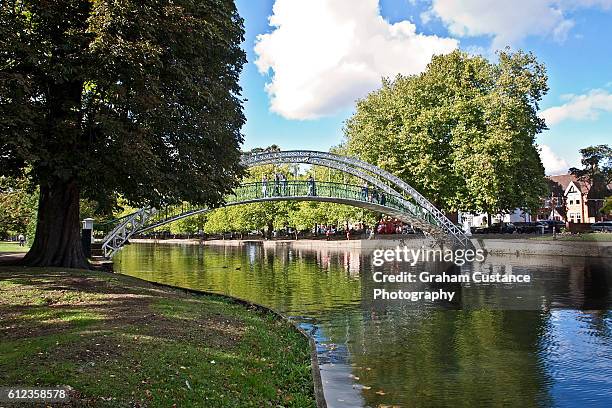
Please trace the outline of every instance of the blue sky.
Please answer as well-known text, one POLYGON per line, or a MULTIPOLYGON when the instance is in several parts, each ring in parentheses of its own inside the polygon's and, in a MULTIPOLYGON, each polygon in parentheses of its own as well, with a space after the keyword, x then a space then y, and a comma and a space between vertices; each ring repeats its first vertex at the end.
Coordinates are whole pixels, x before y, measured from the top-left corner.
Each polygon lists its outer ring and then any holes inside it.
POLYGON ((550 91, 541 104, 542 113, 551 128, 538 137, 538 142, 542 148, 541 156, 549 174, 563 174, 569 166, 579 165, 579 148, 612 142, 612 6, 612 0, 517 0, 513 2, 470 0, 237 0, 238 11, 245 20, 246 36, 244 46, 248 59, 241 78, 247 123, 243 129, 246 149, 277 144, 283 149, 303 149, 326 150, 342 141, 342 123, 354 112, 355 100, 380 86, 380 77, 415 73, 423 69, 432 54, 450 51, 455 48, 491 56, 496 48, 506 45, 534 52, 548 69, 550 91))

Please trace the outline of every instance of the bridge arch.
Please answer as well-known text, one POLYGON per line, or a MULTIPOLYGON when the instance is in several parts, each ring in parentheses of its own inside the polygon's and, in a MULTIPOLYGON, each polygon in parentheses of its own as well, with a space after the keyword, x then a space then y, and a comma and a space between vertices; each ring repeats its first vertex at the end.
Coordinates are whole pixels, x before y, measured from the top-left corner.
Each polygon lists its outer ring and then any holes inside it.
MULTIPOLYGON (((257 202, 272 201, 303 200, 340 203, 385 213, 415 226, 434 236, 453 245, 472 247, 471 243, 462 230, 445 217, 441 212, 411 186, 395 176, 375 166, 355 158, 324 152, 302 150, 298 151, 268 152, 243 155, 241 161, 246 168, 269 164, 286 164, 295 163, 319 165, 347 173, 366 181, 381 193, 386 193, 384 203, 374 201, 367 197, 363 198, 361 187, 336 183, 316 182, 318 187, 325 186, 327 194, 309 194, 307 181, 291 181, 290 194, 280 194, 272 196, 261 195, 261 183, 246 183, 237 188, 234 194, 227 197, 226 206, 257 202), (331 184, 335 184, 333 191, 331 184)), ((143 208, 117 221, 116 226, 102 239, 102 248, 104 256, 109 258, 124 245, 131 236, 187 217, 208 212, 214 208, 177 206, 170 214, 150 207, 143 208)))
MULTIPOLYGON (((267 164, 284 163, 298 163, 319 165, 339 170, 354 175, 371 183, 382 190, 412 199, 418 208, 423 211, 419 216, 431 219, 431 223, 438 225, 441 230, 459 244, 463 246, 471 246, 471 241, 465 235, 462 229, 457 226, 429 201, 415 189, 400 178, 374 165, 353 157, 344 156, 332 153, 306 150, 292 150, 294 151, 265 152, 243 155, 242 160, 243 165, 250 167, 267 164), (379 178, 370 176, 367 172, 371 173, 379 178)), ((407 199, 406 202, 412 204, 407 199)))

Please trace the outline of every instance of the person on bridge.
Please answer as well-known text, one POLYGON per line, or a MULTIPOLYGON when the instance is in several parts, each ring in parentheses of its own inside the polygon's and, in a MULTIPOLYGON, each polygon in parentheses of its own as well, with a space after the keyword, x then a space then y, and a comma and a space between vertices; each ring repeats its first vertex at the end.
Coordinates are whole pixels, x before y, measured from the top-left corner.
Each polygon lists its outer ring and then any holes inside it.
POLYGON ((281 179, 282 191, 282 195, 285 196, 287 195, 287 191, 288 183, 286 175, 283 173, 281 173, 281 179))
POLYGON ((384 206, 386 203, 386 197, 384 192, 381 192, 380 199, 380 204, 384 206))
POLYGON ((379 201, 378 191, 374 188, 372 189, 371 200, 373 202, 378 203, 379 201))
POLYGON ((366 181, 364 181, 362 185, 361 193, 361 197, 362 201, 368 201, 368 196, 369 194, 368 189, 368 185, 366 181))
POLYGON ((316 190, 315 181, 312 175, 310 175, 308 179, 308 196, 316 196, 316 190))
POLYGON ((275 196, 279 196, 280 194, 280 175, 279 173, 275 173, 274 178, 274 190, 273 195, 275 196))
POLYGON ((262 178, 262 193, 263 197, 267 197, 267 188, 268 180, 266 175, 263 175, 262 178))

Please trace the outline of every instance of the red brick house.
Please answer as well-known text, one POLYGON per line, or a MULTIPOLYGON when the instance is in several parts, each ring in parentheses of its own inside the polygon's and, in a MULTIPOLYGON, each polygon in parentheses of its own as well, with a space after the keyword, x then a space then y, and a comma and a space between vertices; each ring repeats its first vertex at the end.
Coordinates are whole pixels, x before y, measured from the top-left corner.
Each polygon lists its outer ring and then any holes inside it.
POLYGON ((544 204, 538 214, 538 219, 549 219, 553 218, 557 220, 576 223, 592 223, 603 219, 600 209, 602 208, 604 199, 606 192, 608 196, 612 186, 607 186, 607 190, 602 197, 602 189, 593 189, 590 183, 577 179, 574 175, 568 174, 547 177, 552 191, 551 196, 544 198, 544 204), (554 201, 554 210, 552 218, 551 216, 551 205, 554 201))

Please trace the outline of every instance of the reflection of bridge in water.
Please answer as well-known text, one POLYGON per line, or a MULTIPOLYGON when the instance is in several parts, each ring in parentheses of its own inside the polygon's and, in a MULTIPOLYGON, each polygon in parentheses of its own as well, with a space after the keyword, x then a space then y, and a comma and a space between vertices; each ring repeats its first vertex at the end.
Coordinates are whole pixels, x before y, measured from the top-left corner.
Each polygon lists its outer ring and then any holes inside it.
MULTIPOLYGON (((265 183, 245 183, 236 188, 233 193, 225 198, 225 206, 270 201, 314 201, 339 203, 380 212, 401 220, 431 235, 438 240, 465 247, 471 247, 471 243, 460 228, 452 223, 444 214, 413 188, 401 179, 373 165, 354 158, 324 152, 306 151, 287 151, 283 152, 268 152, 243 155, 242 163, 246 168, 270 164, 282 164, 297 163, 318 165, 341 171, 356 177, 368 183, 368 193, 362 187, 349 184, 302 180, 276 182, 272 180, 265 183)), ((181 204, 158 209, 147 207, 114 221, 112 230, 102 239, 103 256, 110 257, 126 243, 131 236, 185 218, 210 211, 214 208, 181 204)))

